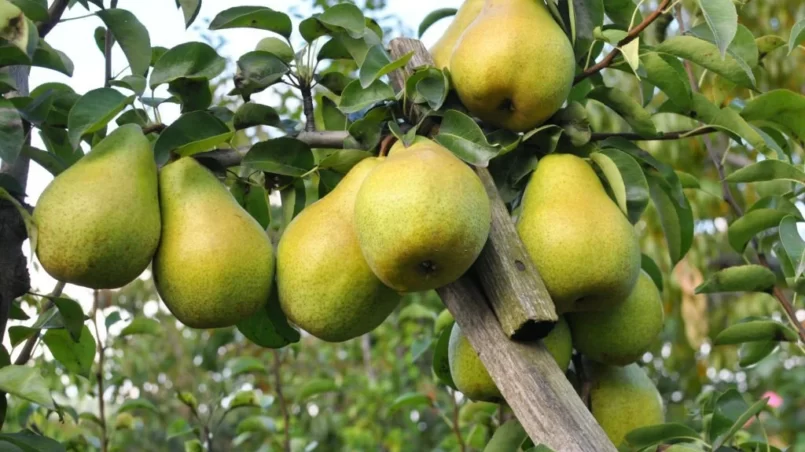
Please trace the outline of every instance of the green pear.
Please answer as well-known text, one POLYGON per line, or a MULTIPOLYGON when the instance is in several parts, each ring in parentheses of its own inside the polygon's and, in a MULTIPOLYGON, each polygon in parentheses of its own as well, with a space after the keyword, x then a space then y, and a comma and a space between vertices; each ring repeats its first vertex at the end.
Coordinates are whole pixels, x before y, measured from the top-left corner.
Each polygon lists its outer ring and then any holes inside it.
POLYGON ((591 363, 587 367, 591 372, 593 384, 590 393, 590 408, 593 415, 609 438, 616 446, 621 444, 628 433, 635 429, 664 422, 664 412, 662 399, 655 385, 642 369, 636 363, 624 367, 612 366, 591 363))
POLYGON ((443 329, 452 327, 453 323, 455 322, 453 317, 449 310, 445 309, 440 312, 435 321, 434 328, 435 335, 439 335, 443 329))
POLYGON ((570 93, 576 65, 573 48, 565 34, 555 21, 542 1, 530 0, 486 0, 482 10, 461 36, 452 54, 449 65, 454 86, 462 102, 470 112, 486 122, 516 132, 528 130, 546 121, 562 106, 570 93))
POLYGON ((246 212, 212 173, 191 157, 184 157, 165 166, 159 176, 162 219, 162 238, 153 262, 154 279, 157 290, 166 305, 179 321, 192 328, 213 328, 231 326, 254 314, 264 307, 270 295, 274 269, 272 246, 267 235, 259 223, 246 212))
POLYGON ((574 348, 594 361, 606 364, 623 366, 634 362, 647 352, 662 330, 664 313, 659 291, 650 276, 646 272, 641 272, 635 287, 624 302, 610 309, 599 312, 585 312, 569 313, 567 316, 572 332, 574 348))
POLYGON ((450 58, 459 39, 466 29, 475 19, 479 14, 484 4, 484 0, 465 0, 458 10, 455 16, 443 35, 431 48, 430 52, 436 67, 440 69, 449 68, 450 58))
POLYGON ((24 52, 27 52, 27 48, 29 41, 29 24, 27 19, 23 12, 13 3, 7 0, 0 0, 0 38, 4 39, 15 45, 24 52))
MULTIPOLYGON (((450 372, 457 389, 471 399, 492 402, 501 402, 503 398, 494 382, 476 352, 463 334, 458 324, 454 323, 451 332, 448 350, 448 356, 450 372)), ((565 319, 561 317, 552 331, 542 340, 545 346, 553 357, 559 367, 563 372, 567 370, 572 356, 572 345, 571 332, 565 319)))
POLYGON ((54 179, 40 197, 33 214, 38 230, 37 256, 45 270, 58 280, 96 289, 121 287, 132 281, 146 269, 154 254, 160 239, 160 212, 158 200, 157 169, 149 141, 137 125, 124 125, 115 130, 102 140, 85 156, 54 179))
POLYGON ((541 159, 526 189, 517 229, 551 296, 558 312, 565 312, 608 309, 624 301, 631 292, 637 280, 641 264, 641 256, 636 232, 623 213, 609 197, 591 166, 581 158, 567 154, 552 154, 541 159))
POLYGON ((373 272, 388 286, 400 292, 422 291, 437 288, 453 282, 466 272, 478 256, 488 237, 491 219, 489 199, 479 178, 468 166, 447 150, 435 143, 423 143, 414 148, 390 156, 369 173, 358 192, 355 204, 355 225, 361 250, 373 272))
POLYGON ((380 325, 399 303, 400 296, 381 282, 372 272, 361 252, 354 226, 354 208, 356 195, 364 179, 384 159, 380 158, 366 158, 352 168, 336 188, 322 199, 303 210, 288 226, 279 242, 277 258, 277 282, 281 307, 290 320, 311 334, 325 341, 340 342, 365 334, 380 325))

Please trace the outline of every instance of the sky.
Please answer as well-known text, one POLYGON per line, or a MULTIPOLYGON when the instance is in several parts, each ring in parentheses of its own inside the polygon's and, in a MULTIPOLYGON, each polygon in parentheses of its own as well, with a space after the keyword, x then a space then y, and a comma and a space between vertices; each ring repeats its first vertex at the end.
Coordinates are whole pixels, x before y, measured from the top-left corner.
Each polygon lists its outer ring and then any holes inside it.
MULTIPOLYGON (((131 11, 149 31, 152 46, 161 46, 169 48, 188 41, 203 41, 201 32, 207 27, 207 23, 219 13, 235 4, 249 4, 260 5, 287 12, 290 4, 302 9, 301 13, 306 13, 303 7, 313 2, 291 2, 280 0, 256 1, 202 0, 202 7, 198 17, 189 30, 185 30, 182 13, 175 8, 173 0, 121 0, 117 6, 131 11)), ((80 94, 102 86, 104 77, 104 59, 94 40, 94 29, 104 24, 98 17, 90 17, 64 21, 56 26, 45 39, 49 44, 67 54, 75 66, 73 77, 68 77, 55 71, 33 67, 30 77, 31 90, 44 83, 59 82, 67 84, 80 94)), ((393 15, 400 18, 412 37, 422 19, 433 9, 445 7, 458 7, 462 0, 441 0, 438 5, 424 0, 388 0, 387 7, 379 16, 393 15)), ((212 32, 215 36, 224 38, 226 43, 218 52, 232 63, 241 55, 252 50, 259 40, 273 34, 265 31, 242 29, 232 29, 212 32)), ((44 169, 32 161, 27 188, 27 203, 34 205, 45 188, 54 177, 44 169)), ((38 262, 30 264, 33 293, 49 293, 57 282, 39 267, 38 262)), ((90 310, 92 290, 68 284, 63 293, 81 302, 86 313, 90 310)), ((423 38, 426 45, 431 45, 442 33, 449 23, 450 19, 444 19, 432 26, 423 38)), ((128 66, 120 47, 116 45, 113 52, 113 74, 117 74, 128 66)), ((178 106, 165 104, 159 108, 163 121, 168 122, 178 116, 178 106)), ((63 20, 88 15, 87 11, 81 6, 75 6, 63 15, 63 20)), ((34 133, 32 145, 45 149, 40 139, 34 133)), ((154 303, 146 307, 153 313, 160 306, 154 303)), ((295 45, 299 42, 301 49, 301 37, 295 34, 292 38, 295 45)), ((29 246, 27 241, 24 246, 26 255, 30 257, 29 246)), ((256 100, 266 102, 266 97, 256 100)))

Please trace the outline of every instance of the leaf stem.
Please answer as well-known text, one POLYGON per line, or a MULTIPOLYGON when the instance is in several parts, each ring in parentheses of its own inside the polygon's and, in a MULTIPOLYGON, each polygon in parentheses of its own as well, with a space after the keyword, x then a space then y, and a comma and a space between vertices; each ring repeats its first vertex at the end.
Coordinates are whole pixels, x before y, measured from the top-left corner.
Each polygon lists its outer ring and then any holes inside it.
POLYGON ((278 349, 272 350, 275 361, 273 371, 275 379, 275 387, 282 413, 283 418, 284 442, 284 448, 285 452, 291 452, 290 429, 290 418, 288 406, 282 390, 282 384, 281 369, 282 361, 278 349))
MULTIPOLYGON (((13 364, 17 365, 24 365, 29 361, 31 357, 40 335, 40 331, 36 331, 33 336, 27 339, 19 355, 13 364)), ((53 306, 52 298, 58 297, 61 295, 66 283, 59 280, 48 298, 48 300, 44 305, 41 312, 45 312, 53 306)))

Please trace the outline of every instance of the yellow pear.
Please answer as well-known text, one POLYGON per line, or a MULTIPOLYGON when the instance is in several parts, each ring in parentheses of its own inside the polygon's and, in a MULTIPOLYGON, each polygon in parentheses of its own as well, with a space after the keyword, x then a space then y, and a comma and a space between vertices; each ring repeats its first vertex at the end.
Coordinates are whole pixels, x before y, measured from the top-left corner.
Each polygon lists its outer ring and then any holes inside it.
POLYGON ((388 286, 400 292, 422 291, 436 288, 453 282, 466 272, 480 253, 488 237, 491 218, 489 199, 479 178, 468 166, 447 150, 434 142, 390 156, 369 173, 358 192, 355 205, 355 224, 361 249, 372 271, 388 286))
POLYGON ((434 141, 421 135, 417 135, 409 146, 406 147, 402 140, 397 140, 391 147, 388 153, 388 157, 394 155, 402 151, 416 149, 423 146, 427 147, 430 146, 439 146, 434 141))
POLYGON ((534 128, 552 116, 563 104, 569 95, 575 72, 574 51, 563 30, 558 26, 541 0, 486 0, 482 10, 461 36, 452 54, 449 65, 454 86, 462 102, 468 110, 482 120, 496 126, 517 132, 534 128))
POLYGON ((363 180, 383 159, 379 158, 367 158, 354 166, 334 190, 323 198, 302 211, 287 227, 279 243, 277 257, 277 282, 281 307, 291 321, 318 338, 332 342, 344 341, 367 333, 382 323, 398 304, 400 296, 381 282, 372 272, 361 252, 353 223, 355 198, 363 180))
POLYGON ((517 228, 519 234, 546 285, 558 312, 565 312, 608 309, 624 301, 632 291, 640 271, 641 259, 638 238, 634 229, 622 212, 610 198, 591 166, 584 159, 568 154, 552 154, 541 159, 526 189, 517 228))
MULTIPOLYGON (((452 327, 448 349, 448 356, 450 372, 457 389, 466 395, 470 400, 493 402, 499 402, 504 399, 476 352, 472 347, 469 341, 462 333, 458 324, 454 323, 452 327)), ((572 344, 571 333, 565 318, 561 317, 552 331, 542 341, 562 371, 567 371, 572 355, 572 344)))
POLYGON ((265 306, 271 290, 274 268, 272 244, 260 224, 239 205, 226 188, 212 173, 191 157, 184 157, 165 166, 160 172, 159 183, 160 202, 162 214, 162 237, 153 262, 154 281, 162 300, 179 321, 192 328, 213 328, 231 326, 252 315, 265 306))
POLYGON ((431 48, 430 52, 436 67, 440 69, 449 68, 450 58, 459 39, 468 26, 473 22, 480 12, 484 4, 484 0, 465 0, 458 10, 455 16, 443 35, 431 48))
POLYGON ((13 3, 7 0, 0 0, 0 38, 4 39, 15 45, 23 51, 27 53, 27 49, 29 41, 29 26, 27 18, 21 10, 13 3))
POLYGON ((132 281, 146 269, 154 254, 160 238, 160 213, 158 200, 157 169, 150 143, 137 125, 125 125, 113 131, 75 164, 57 176, 41 195, 33 214, 38 230, 37 256, 45 270, 57 280, 97 289, 120 287, 132 281))
POLYGON ((662 399, 655 385, 642 369, 636 363, 623 367, 593 364, 586 367, 591 371, 593 385, 590 392, 590 408, 593 415, 609 438, 616 446, 621 444, 628 433, 637 428, 664 423, 664 412, 662 399))
POLYGON ((599 312, 585 312, 569 313, 567 317, 573 334, 573 345, 578 351, 594 361, 606 364, 623 366, 634 362, 650 349, 662 330, 664 313, 659 291, 650 276, 642 271, 635 286, 624 302, 610 309, 599 312))

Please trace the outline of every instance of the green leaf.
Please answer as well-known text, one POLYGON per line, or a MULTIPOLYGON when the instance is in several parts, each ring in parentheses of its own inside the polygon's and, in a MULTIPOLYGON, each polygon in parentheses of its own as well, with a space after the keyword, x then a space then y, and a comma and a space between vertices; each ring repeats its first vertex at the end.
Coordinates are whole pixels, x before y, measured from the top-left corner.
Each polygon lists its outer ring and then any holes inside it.
POLYGON ((484 452, 499 452, 518 451, 523 443, 528 437, 524 429, 517 419, 510 419, 497 429, 484 449, 484 452))
POLYGON ((373 156, 373 154, 367 151, 351 149, 339 149, 331 153, 321 160, 318 165, 319 169, 331 169, 339 173, 346 174, 351 168, 364 159, 373 156))
POLYGON ((290 70, 287 64, 274 54, 262 51, 252 51, 241 56, 237 61, 238 73, 235 79, 235 89, 228 93, 231 95, 238 94, 248 101, 252 94, 260 92, 273 85, 279 82, 290 70))
POLYGON ((642 253, 641 258, 641 269, 647 273, 652 279, 659 291, 663 291, 663 277, 662 272, 659 267, 654 260, 650 257, 642 253))
POLYGON ((645 79, 650 83, 658 88, 666 94, 670 102, 678 106, 681 110, 686 111, 690 109, 692 101, 692 92, 689 80, 682 63, 677 58, 670 55, 653 52, 645 52, 640 56, 640 60, 645 71, 645 79))
POLYGON ((184 77, 173 80, 169 83, 168 90, 181 105, 181 112, 184 113, 201 110, 207 110, 211 105, 213 98, 209 80, 202 77, 197 77, 191 78, 184 77))
POLYGON ((779 89, 762 94, 749 101, 741 112, 741 116, 748 121, 769 122, 782 126, 786 131, 801 141, 805 141, 805 121, 800 120, 805 114, 805 96, 794 91, 779 89))
POLYGON ((633 28, 634 25, 640 23, 643 19, 637 4, 632 0, 606 0, 603 2, 606 15, 612 20, 612 22, 620 28, 625 30, 633 28))
POLYGON ((431 398, 424 394, 410 392, 397 397, 388 408, 388 414, 390 415, 399 410, 404 408, 408 408, 412 409, 427 406, 432 406, 433 403, 431 398))
MULTIPOLYGON (((763 398, 762 400, 755 402, 752 406, 748 408, 739 416, 734 421, 728 430, 724 433, 719 435, 713 442, 713 450, 717 450, 734 436, 746 423, 750 419, 755 416, 766 407, 770 398, 763 398)), ((730 397, 735 397, 733 393, 740 397, 736 390, 729 390, 727 394, 723 395, 716 403, 716 408, 713 415, 713 424, 720 421, 722 414, 722 399, 730 393, 730 397)), ((725 420, 730 418, 729 414, 724 416, 725 420)), ((713 438, 712 429, 711 431, 711 439, 713 438)), ((732 402, 727 402, 731 404, 732 402)))
POLYGON ((169 440, 175 438, 181 437, 186 435, 195 433, 195 429, 184 419, 178 418, 170 424, 165 431, 166 437, 169 440))
POLYGON ((315 77, 319 85, 323 86, 335 94, 340 96, 348 84, 353 80, 342 73, 338 72, 329 72, 322 75, 317 73, 315 77))
POLYGON ((183 15, 186 29, 189 29, 190 25, 195 21, 201 8, 201 0, 176 0, 177 8, 181 8, 183 15))
MULTIPOLYGON (((732 56, 741 65, 748 76, 753 77, 752 68, 757 66, 759 59, 759 53, 754 35, 748 28, 743 25, 738 24, 736 30, 735 36, 726 48, 726 53, 732 56)), ((717 41, 718 37, 714 35, 712 29, 705 24, 701 24, 690 29, 688 33, 694 36, 698 37, 714 44, 719 45, 717 41)))
POLYGON ((594 33, 595 29, 602 26, 604 21, 604 0, 570 0, 559 2, 559 10, 565 23, 570 25, 571 32, 570 35, 574 50, 575 55, 577 60, 581 60, 586 57, 594 40, 594 33))
POLYGON ((744 322, 735 324, 728 327, 721 331, 716 337, 714 341, 714 345, 730 345, 739 344, 747 342, 770 341, 778 342, 783 341, 796 342, 797 338, 797 334, 787 326, 775 321, 769 320, 751 320, 744 322))
POLYGON ((431 67, 419 69, 406 79, 405 86, 405 95, 408 101, 418 104, 427 103, 429 108, 436 110, 440 109, 446 100, 450 89, 450 83, 446 73, 441 70, 431 67))
POLYGON ((247 356, 243 356, 231 360, 227 365, 231 372, 231 377, 233 378, 243 374, 252 373, 266 373, 266 363, 256 358, 247 356))
POLYGON ((133 75, 145 75, 150 67, 151 53, 151 44, 148 31, 134 14, 124 9, 114 8, 99 11, 97 14, 103 21, 121 47, 129 63, 133 75))
POLYGON ((135 335, 145 335, 158 336, 161 330, 161 326, 159 322, 153 319, 144 317, 135 317, 132 322, 121 330, 119 337, 125 337, 135 335))
POLYGON ((456 110, 448 110, 443 117, 439 132, 433 139, 463 160, 478 167, 487 167, 490 160, 498 154, 498 149, 489 144, 481 129, 473 119, 465 114, 456 110))
POLYGON ((23 148, 25 141, 22 120, 18 111, 14 105, 8 100, 4 99, 0 99, 0 159, 5 163, 13 163, 20 153, 23 148))
POLYGON ((70 111, 68 118, 68 134, 72 148, 78 148, 82 136, 96 132, 102 129, 129 104, 133 101, 134 96, 127 97, 116 90, 111 88, 99 88, 88 92, 79 99, 70 111))
POLYGON ((228 410, 232 411, 231 410, 242 407, 257 407, 261 406, 258 404, 256 394, 252 391, 247 391, 243 390, 245 391, 240 391, 234 395, 229 405, 228 410))
POLYGON ((248 417, 239 422, 236 429, 236 433, 239 435, 249 432, 273 432, 277 430, 273 418, 266 416, 258 415, 248 417))
POLYGON ((118 413, 127 412, 138 410, 147 410, 157 414, 160 412, 157 408, 152 402, 147 399, 141 398, 135 399, 129 399, 123 402, 123 404, 117 409, 118 413))
POLYGON ((707 24, 712 31, 715 38, 715 42, 723 58, 726 54, 727 48, 732 41, 737 31, 738 23, 738 16, 736 8, 732 0, 698 0, 697 2, 707 24))
POLYGON ((805 271, 805 243, 798 231, 797 222, 797 217, 789 215, 782 219, 779 226, 779 232, 780 242, 786 253, 786 258, 790 261, 793 272, 793 278, 798 279, 805 271))
POLYGON ((694 176, 689 173, 684 172, 680 171, 675 171, 683 188, 686 189, 700 189, 701 187, 698 179, 694 176))
POLYGON ((113 325, 120 321, 121 319, 120 313, 119 311, 115 311, 106 316, 105 321, 104 323, 107 330, 113 325))
POLYGON ((301 141, 288 137, 281 137, 254 144, 243 158, 242 165, 271 173, 294 177, 299 177, 310 171, 315 165, 314 158, 309 146, 301 141))
POLYGON ((418 36, 420 39, 428 28, 435 23, 444 18, 450 17, 454 16, 457 12, 457 8, 442 8, 432 11, 423 19, 418 28, 418 36))
POLYGON ((399 58, 393 61, 381 45, 375 45, 370 48, 359 70, 359 78, 362 88, 366 89, 376 80, 385 75, 406 65, 413 55, 413 51, 408 52, 399 58))
POLYGON ((618 89, 599 86, 594 89, 588 94, 588 98, 598 101, 610 108, 626 120, 627 123, 640 135, 649 137, 657 135, 657 131, 650 114, 630 95, 618 89))
POLYGON ((673 189, 666 180, 656 175, 649 173, 646 175, 650 190, 650 195, 660 218, 665 234, 672 265, 676 265, 684 256, 691 247, 693 239, 693 218, 691 209, 685 197, 683 206, 673 200, 673 189))
POLYGON ((342 93, 339 105, 339 109, 345 113, 356 113, 379 102, 387 100, 394 99, 395 95, 394 92, 390 86, 378 80, 374 81, 371 85, 364 89, 359 80, 354 80, 347 85, 342 93))
POLYGON ((134 92, 137 96, 141 96, 144 92, 146 87, 147 81, 144 76, 136 75, 128 75, 123 77, 119 80, 111 80, 110 82, 111 86, 115 86, 125 88, 130 90, 134 92))
POLYGON ((776 277, 774 273, 766 267, 759 265, 745 265, 741 266, 730 267, 719 271, 712 275, 703 283, 695 289, 695 294, 708 293, 731 292, 765 292, 772 288, 776 282, 776 277))
POLYGON ((255 314, 237 324, 237 329, 248 339, 252 342, 262 347, 276 349, 281 348, 292 343, 298 342, 301 338, 300 334, 297 330, 290 326, 285 316, 280 307, 275 283, 265 309, 259 311, 255 314))
POLYGON ((78 342, 74 342, 67 330, 61 329, 51 329, 46 332, 42 339, 45 344, 53 355, 53 357, 63 365, 68 372, 83 376, 89 378, 96 351, 96 342, 88 327, 85 324, 82 328, 80 338, 78 342))
POLYGON ((36 50, 31 61, 31 65, 45 68, 57 71, 70 77, 72 77, 74 69, 74 65, 68 56, 64 53, 51 47, 51 46, 42 40, 36 50))
POLYGON ((10 449, 10 452, 14 452, 16 450, 20 450, 24 452, 66 452, 65 447, 59 442, 51 438, 37 434, 29 430, 25 430, 15 433, 4 433, 0 434, 0 449, 9 450, 1 443, 12 444, 18 447, 10 449))
POLYGON ((272 107, 265 105, 248 102, 239 107, 234 116, 234 129, 239 130, 260 125, 275 126, 279 126, 280 120, 279 114, 272 107))
POLYGON ((290 45, 284 40, 274 37, 267 37, 258 42, 254 50, 267 52, 273 54, 286 63, 290 63, 294 60, 295 56, 294 52, 290 45))
POLYGON ((66 298, 52 298, 51 300, 57 308, 62 318, 64 326, 69 333, 74 342, 79 342, 82 335, 84 319, 84 313, 79 303, 73 300, 66 298))
POLYGON ((11 365, 0 368, 0 391, 4 392, 40 405, 51 410, 56 410, 54 406, 47 383, 36 368, 17 365, 11 365))
POLYGON ((322 119, 324 127, 324 130, 333 131, 346 131, 349 125, 349 121, 346 115, 340 111, 334 101, 328 97, 323 96, 319 105, 321 112, 322 119))
POLYGON ((210 80, 222 73, 226 67, 226 60, 218 55, 216 51, 207 44, 199 42, 187 42, 172 48, 163 54, 156 62, 150 78, 150 86, 152 90, 158 86, 183 77, 198 77, 210 80))
POLYGON ((433 371, 437 378, 441 383, 450 387, 456 389, 454 381, 450 370, 448 357, 449 339, 452 328, 446 327, 445 326, 439 334, 433 353, 432 364, 433 371))
POLYGON ((188 156, 211 150, 230 139, 234 134, 226 124, 207 111, 196 111, 182 115, 162 132, 154 145, 155 158, 158 164, 165 164, 169 159, 170 153, 173 152, 180 156, 188 156))
POLYGON ((296 397, 296 403, 301 403, 317 395, 330 392, 335 392, 339 390, 338 386, 332 379, 325 379, 318 378, 314 379, 311 379, 305 382, 300 389, 296 397))
POLYGON ((786 46, 786 41, 782 38, 778 36, 774 35, 767 35, 758 38, 755 40, 759 55, 759 59, 763 58, 768 54, 782 47, 786 46))
POLYGON ((47 0, 10 0, 10 2, 17 6, 24 14, 30 20, 39 22, 48 20, 48 5, 47 0))
POLYGON ((755 341, 753 342, 746 342, 741 345, 738 352, 739 360, 739 365, 744 368, 752 366, 771 354, 780 344, 776 341, 755 341))
POLYGON ((717 46, 705 40, 691 36, 674 36, 666 40, 654 48, 655 51, 686 59, 709 70, 742 87, 753 87, 755 82, 753 77, 748 74, 745 69, 735 58, 728 54, 723 59, 717 46))
POLYGON ((292 31, 292 23, 289 17, 285 14, 281 12, 275 11, 267 7, 257 6, 237 6, 221 12, 213 19, 209 26, 209 30, 217 30, 235 28, 253 28, 275 32, 289 39, 292 31))
POLYGON ((685 425, 677 423, 666 423, 641 427, 631 431, 626 435, 625 440, 634 450, 642 450, 646 448, 669 442, 672 440, 686 440, 684 439, 696 440, 700 439, 699 433, 691 428, 685 425))
POLYGON ((590 158, 601 168, 615 197, 617 203, 632 224, 636 223, 648 205, 649 199, 649 190, 648 183, 642 169, 635 159, 628 154, 616 149, 608 148, 591 154, 590 158))
POLYGON ((317 20, 330 30, 337 31, 344 30, 353 38, 359 38, 363 37, 366 26, 366 22, 363 14, 357 6, 347 3, 340 3, 327 8, 322 14, 317 17, 317 20))
POLYGON ((795 27, 792 28, 788 43, 789 55, 805 40, 805 19, 802 19, 793 26, 795 27))
POLYGON ((763 231, 778 226, 783 218, 790 214, 790 212, 783 210, 768 208, 760 208, 755 210, 749 211, 729 225, 728 232, 728 240, 733 249, 742 253, 754 236, 763 231))

